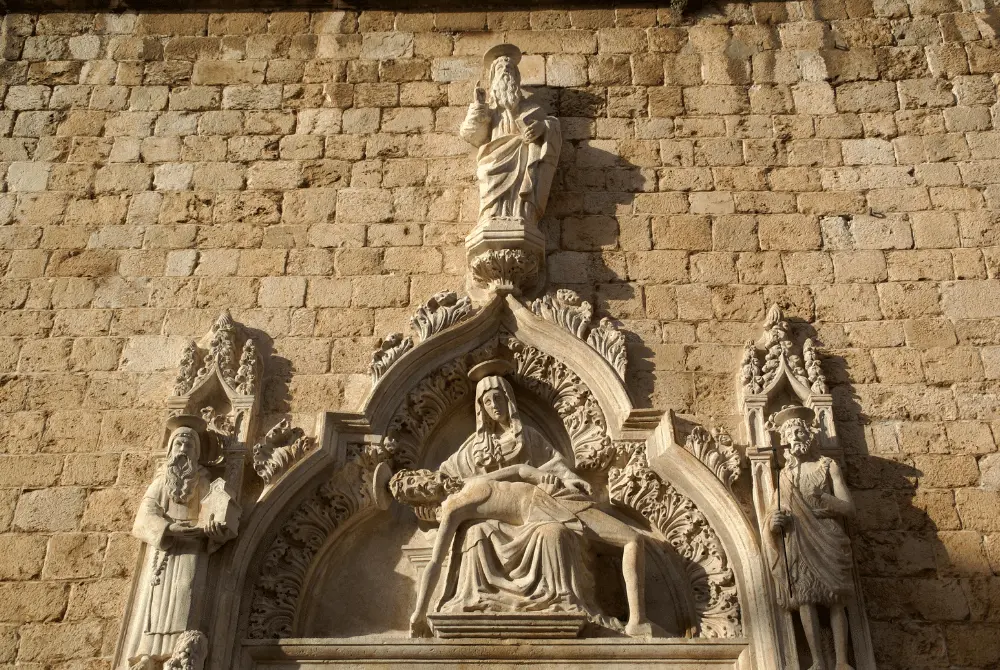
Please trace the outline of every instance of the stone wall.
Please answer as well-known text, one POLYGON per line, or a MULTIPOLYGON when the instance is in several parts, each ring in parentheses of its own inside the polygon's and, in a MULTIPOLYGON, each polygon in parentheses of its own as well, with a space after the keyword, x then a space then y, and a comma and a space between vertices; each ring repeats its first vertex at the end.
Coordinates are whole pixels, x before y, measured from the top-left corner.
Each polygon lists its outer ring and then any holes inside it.
POLYGON ((367 362, 380 334, 405 329, 412 310, 438 290, 463 288, 464 236, 476 218, 472 150, 455 135, 488 45, 507 39, 525 50, 524 79, 562 120, 565 146, 546 221, 550 285, 573 287, 632 333, 629 384, 638 402, 737 427, 736 379, 743 343, 757 334, 767 306, 778 301, 793 318, 810 321, 835 364, 827 372, 841 409, 837 421, 860 511, 854 537, 881 668, 993 668, 1000 651, 1000 464, 993 433, 1000 437, 1000 137, 998 13, 954 0, 818 0, 695 7, 685 18, 668 9, 439 12, 10 14, 2 19, 0 78, 0 372, 0 668, 108 669, 138 549, 127 531, 162 438, 163 408, 184 343, 204 334, 222 309, 266 335, 265 427, 289 412, 307 427, 317 411, 355 407, 368 388, 367 362))

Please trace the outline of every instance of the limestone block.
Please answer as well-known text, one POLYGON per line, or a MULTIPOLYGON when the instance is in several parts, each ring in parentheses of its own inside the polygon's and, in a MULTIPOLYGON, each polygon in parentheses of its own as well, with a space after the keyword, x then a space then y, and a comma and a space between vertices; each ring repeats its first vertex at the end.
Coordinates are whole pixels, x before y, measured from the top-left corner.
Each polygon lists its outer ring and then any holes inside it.
POLYGON ((23 492, 18 502, 14 517, 14 527, 23 531, 71 531, 76 529, 81 519, 86 494, 83 489, 72 487, 57 487, 23 492))
POLYGON ((97 534, 71 533, 53 535, 49 541, 43 573, 43 579, 76 579, 100 576, 106 542, 106 537, 97 534))

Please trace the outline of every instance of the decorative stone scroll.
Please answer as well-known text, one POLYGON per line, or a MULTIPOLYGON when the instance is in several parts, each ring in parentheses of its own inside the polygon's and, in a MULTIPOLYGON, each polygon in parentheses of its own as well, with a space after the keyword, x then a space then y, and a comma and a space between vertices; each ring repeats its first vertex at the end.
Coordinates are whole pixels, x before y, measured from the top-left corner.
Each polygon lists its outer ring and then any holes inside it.
POLYGON ((422 306, 416 312, 411 319, 411 325, 422 341, 458 323, 471 315, 474 310, 470 299, 466 296, 459 298, 455 292, 446 291, 436 294, 422 306))
POLYGON ((546 320, 561 326, 578 338, 585 341, 606 360, 611 364, 621 378, 624 379, 627 367, 627 354, 625 336, 609 318, 602 318, 598 325, 592 327, 593 309, 589 302, 585 301, 574 291, 567 289, 559 289, 554 295, 550 294, 533 301, 530 306, 533 313, 546 320))
POLYGON ((732 491, 732 485, 739 477, 742 460, 740 454, 733 445, 732 437, 724 429, 716 428, 710 432, 702 426, 696 426, 688 436, 684 446, 703 463, 732 491))
POLYGON ((314 446, 315 441, 306 435, 300 427, 292 427, 288 419, 283 419, 268 431, 263 440, 253 446, 253 466, 255 471, 266 484, 270 484, 293 463, 300 458, 314 446))
POLYGON ((635 510, 648 520, 686 561, 686 567, 695 595, 695 605, 699 621, 698 636, 709 638, 730 638, 742 635, 741 613, 734 577, 720 540, 700 510, 648 467, 645 444, 637 442, 621 442, 616 445, 616 454, 624 464, 620 467, 612 467, 608 473, 610 497, 613 503, 635 510))
POLYGON ((378 382, 386 372, 399 358, 414 346, 412 337, 405 337, 400 333, 391 333, 379 341, 379 348, 373 353, 370 365, 370 372, 373 384, 378 382))
POLYGON ((554 295, 550 294, 534 300, 531 304, 531 310, 538 316, 563 327, 580 339, 586 338, 593 314, 591 303, 581 299, 577 293, 568 289, 559 289, 554 295))
POLYGON ((326 543, 328 538, 353 516, 365 510, 377 509, 372 483, 377 466, 391 456, 385 448, 370 444, 349 444, 347 460, 344 466, 336 470, 330 479, 319 486, 312 495, 302 502, 282 524, 264 552, 256 583, 253 588, 247 634, 250 639, 279 639, 291 636, 297 607, 304 580, 316 554, 326 543))

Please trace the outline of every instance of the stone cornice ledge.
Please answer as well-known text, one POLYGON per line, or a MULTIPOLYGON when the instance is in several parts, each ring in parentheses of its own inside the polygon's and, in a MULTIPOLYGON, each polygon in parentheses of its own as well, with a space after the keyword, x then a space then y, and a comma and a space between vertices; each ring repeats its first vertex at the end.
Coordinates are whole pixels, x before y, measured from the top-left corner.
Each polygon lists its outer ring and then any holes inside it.
POLYGON ((267 640, 245 640, 244 647, 255 661, 348 661, 376 663, 415 661, 466 661, 475 657, 474 665, 501 662, 532 662, 584 661, 588 664, 612 662, 628 662, 632 664, 653 665, 674 661, 697 661, 700 668, 731 668, 747 648, 748 641, 742 638, 721 640, 671 638, 649 641, 625 639, 568 639, 525 644, 523 640, 502 641, 483 639, 457 640, 413 640, 380 635, 339 639, 293 638, 278 642, 267 640))

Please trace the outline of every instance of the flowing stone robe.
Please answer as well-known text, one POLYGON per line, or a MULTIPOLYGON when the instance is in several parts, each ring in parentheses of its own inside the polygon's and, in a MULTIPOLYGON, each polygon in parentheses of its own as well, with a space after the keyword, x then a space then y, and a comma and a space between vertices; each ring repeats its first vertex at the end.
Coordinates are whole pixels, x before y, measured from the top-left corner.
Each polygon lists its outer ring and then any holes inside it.
MULTIPOLYGON (((585 562, 586 549, 582 524, 575 514, 594 505, 585 495, 562 488, 552 496, 535 486, 528 522, 519 526, 492 520, 475 522, 459 532, 455 542, 448 577, 439 610, 446 612, 487 612, 536 611, 581 612, 597 622, 601 618, 592 602, 592 576, 585 562)), ((500 442, 503 460, 490 470, 517 464, 527 464, 560 477, 572 473, 564 459, 539 432, 528 426, 522 426, 519 439, 509 435, 500 442)), ((447 475, 463 479, 486 473, 486 469, 477 463, 475 448, 477 435, 473 435, 439 469, 447 475)))
POLYGON ((536 224, 543 215, 561 150, 561 129, 557 118, 545 116, 541 107, 523 100, 515 113, 501 107, 492 107, 486 103, 473 102, 459 131, 461 137, 478 148, 477 175, 480 193, 480 223, 495 218, 520 218, 527 224, 536 224), (521 136, 522 130, 536 120, 544 126, 544 133, 537 141, 525 144, 521 136))
MULTIPOLYGON (((828 493, 834 492, 830 472, 831 459, 821 455, 817 462, 819 466, 806 476, 799 465, 783 467, 779 477, 781 507, 793 517, 792 528, 783 534, 768 532, 765 538, 765 550, 776 587, 778 604, 793 611, 806 604, 828 606, 845 601, 853 595, 852 557, 850 541, 839 519, 832 513, 816 507, 802 491, 811 491, 819 485, 828 493)), ((777 490, 772 498, 771 508, 765 519, 765 527, 770 528, 771 519, 778 506, 777 490)))
POLYGON ((169 658, 179 638, 185 631, 199 628, 206 588, 207 563, 211 547, 207 538, 183 538, 167 535, 167 527, 174 521, 198 522, 201 500, 209 493, 211 480, 205 468, 199 468, 193 492, 187 504, 179 504, 169 497, 165 473, 160 472, 148 488, 141 503, 132 531, 133 535, 148 545, 142 570, 133 618, 126 642, 126 660, 133 661, 145 654, 160 661, 169 658))

